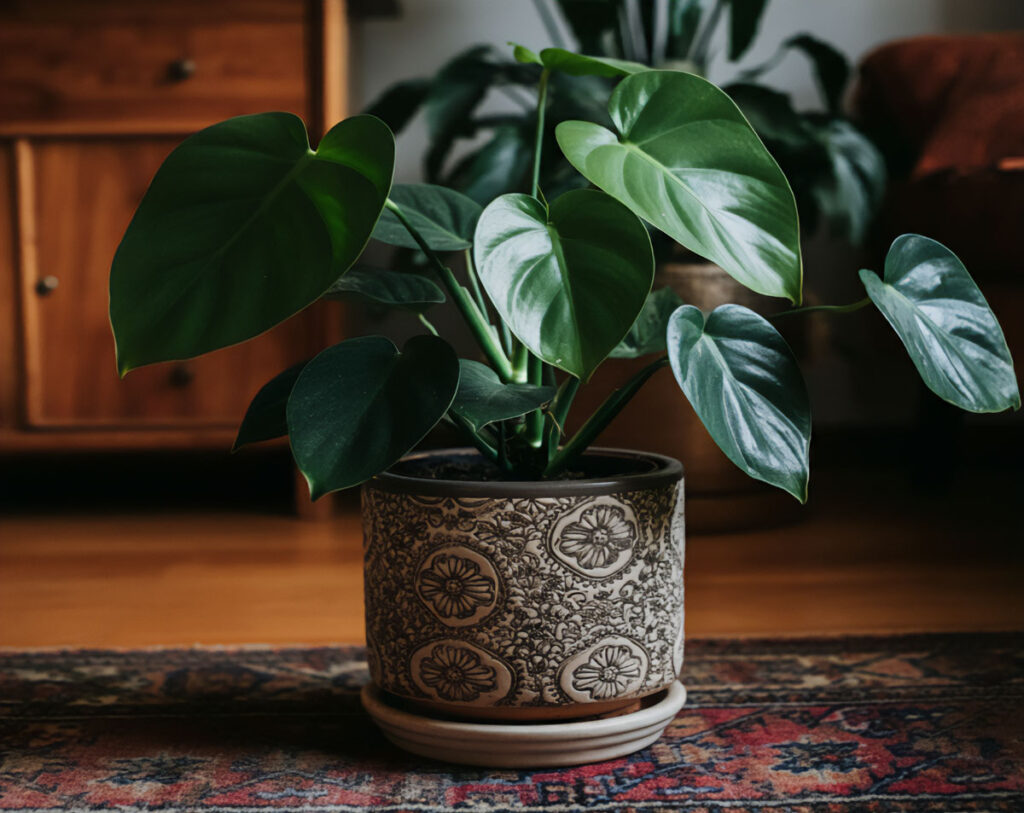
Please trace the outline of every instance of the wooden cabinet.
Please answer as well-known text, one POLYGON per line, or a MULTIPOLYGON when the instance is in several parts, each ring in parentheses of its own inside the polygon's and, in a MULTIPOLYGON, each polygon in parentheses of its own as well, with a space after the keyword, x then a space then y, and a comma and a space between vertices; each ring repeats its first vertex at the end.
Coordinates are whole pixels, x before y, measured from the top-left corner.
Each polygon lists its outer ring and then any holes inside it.
POLYGON ((231 115, 283 109, 304 117, 314 137, 345 114, 346 23, 343 0, 176 0, 172 4, 146 0, 0 0, 0 451, 79 448, 227 447, 252 395, 272 375, 319 350, 340 331, 340 315, 317 306, 256 340, 191 362, 155 365, 118 380, 107 312, 107 282, 113 251, 155 171, 167 153, 189 133, 231 115))

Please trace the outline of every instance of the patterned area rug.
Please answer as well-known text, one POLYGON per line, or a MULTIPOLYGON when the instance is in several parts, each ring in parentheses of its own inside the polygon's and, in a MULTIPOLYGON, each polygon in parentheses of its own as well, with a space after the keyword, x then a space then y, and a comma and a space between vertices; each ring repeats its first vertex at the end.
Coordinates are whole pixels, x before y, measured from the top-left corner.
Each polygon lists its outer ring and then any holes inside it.
POLYGON ((0 810, 401 811, 772 811, 776 813, 823 813, 827 811, 1023 811, 1024 800, 1024 634, 689 642, 684 676, 691 698, 660 743, 637 755, 580 768, 534 771, 460 769, 405 755, 387 744, 358 706, 357 689, 367 679, 361 648, 29 652, 0 652, 0 810))

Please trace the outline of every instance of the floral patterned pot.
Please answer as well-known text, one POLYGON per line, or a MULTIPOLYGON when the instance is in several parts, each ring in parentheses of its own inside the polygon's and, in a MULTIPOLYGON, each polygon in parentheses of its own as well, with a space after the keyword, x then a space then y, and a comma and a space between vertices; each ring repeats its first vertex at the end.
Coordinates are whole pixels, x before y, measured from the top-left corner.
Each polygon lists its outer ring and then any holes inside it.
POLYGON ((682 466, 678 461, 655 454, 596 449, 587 456, 587 468, 600 476, 551 482, 474 481, 431 479, 430 470, 479 459, 473 450, 446 450, 413 455, 363 486, 366 623, 369 665, 373 681, 386 692, 433 712, 494 720, 572 718, 616 712, 672 685, 682 667, 684 538, 682 466))

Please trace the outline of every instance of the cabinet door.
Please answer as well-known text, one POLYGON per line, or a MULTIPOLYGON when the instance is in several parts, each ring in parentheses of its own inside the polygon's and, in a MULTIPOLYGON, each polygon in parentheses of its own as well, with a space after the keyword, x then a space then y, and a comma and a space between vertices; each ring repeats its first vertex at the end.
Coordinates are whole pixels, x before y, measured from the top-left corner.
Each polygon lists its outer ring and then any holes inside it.
POLYGON ((92 139, 19 141, 16 151, 22 254, 20 265, 23 321, 24 415, 28 424, 37 427, 139 427, 228 426, 238 424, 251 397, 264 382, 286 367, 311 356, 318 348, 318 337, 323 335, 325 312, 314 308, 251 342, 222 350, 193 361, 162 364, 136 370, 120 381, 115 370, 114 346, 108 319, 108 274, 115 249, 154 172, 178 139, 109 137, 92 139))

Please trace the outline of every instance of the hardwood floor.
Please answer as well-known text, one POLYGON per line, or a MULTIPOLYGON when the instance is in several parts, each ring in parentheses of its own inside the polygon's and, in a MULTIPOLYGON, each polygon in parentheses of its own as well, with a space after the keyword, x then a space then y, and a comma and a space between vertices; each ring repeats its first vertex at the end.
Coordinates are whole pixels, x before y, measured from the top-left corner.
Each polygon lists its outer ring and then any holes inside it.
MULTIPOLYGON (((7 510, 0 517, 0 647, 135 647, 153 645, 354 642, 363 640, 359 521, 355 501, 349 496, 331 522, 304 522, 282 513, 216 512, 196 507, 180 513, 150 509, 127 513, 97 507, 58 514, 37 510, 7 510)), ((817 470, 812 497, 801 522, 767 531, 713 535, 689 535, 686 572, 688 632, 689 636, 788 635, 900 631, 1021 629, 1024 625, 1024 528, 1017 512, 1022 478, 1002 472, 964 472, 949 493, 940 497, 914 496, 891 470, 817 470)))

